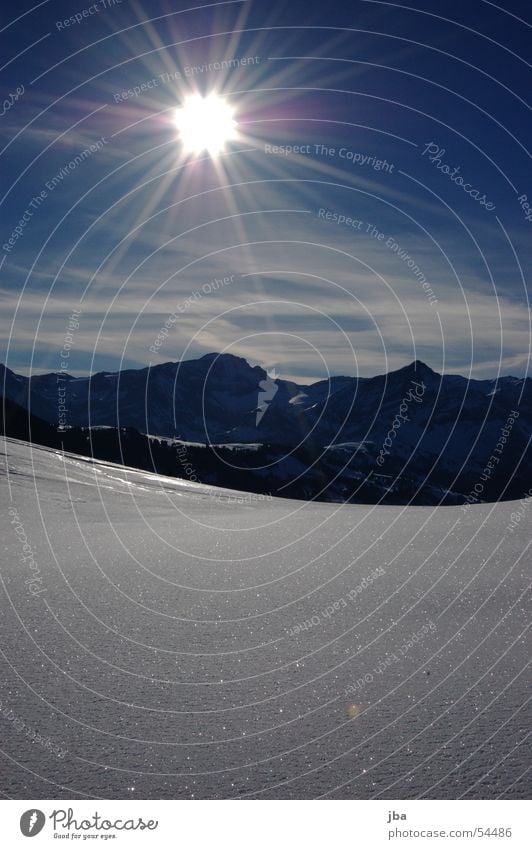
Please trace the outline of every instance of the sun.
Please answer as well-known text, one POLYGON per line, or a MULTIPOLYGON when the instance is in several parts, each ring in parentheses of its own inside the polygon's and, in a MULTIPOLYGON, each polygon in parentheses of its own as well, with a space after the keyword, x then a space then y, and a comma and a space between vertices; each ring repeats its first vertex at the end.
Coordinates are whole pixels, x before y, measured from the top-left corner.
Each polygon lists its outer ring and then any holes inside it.
POLYGON ((224 149, 226 143, 237 138, 237 123, 234 118, 234 110, 224 98, 214 94, 204 97, 197 95, 192 95, 185 100, 183 107, 177 110, 175 116, 175 123, 179 130, 181 141, 185 150, 190 153, 199 154, 206 150, 212 157, 218 156, 224 149))

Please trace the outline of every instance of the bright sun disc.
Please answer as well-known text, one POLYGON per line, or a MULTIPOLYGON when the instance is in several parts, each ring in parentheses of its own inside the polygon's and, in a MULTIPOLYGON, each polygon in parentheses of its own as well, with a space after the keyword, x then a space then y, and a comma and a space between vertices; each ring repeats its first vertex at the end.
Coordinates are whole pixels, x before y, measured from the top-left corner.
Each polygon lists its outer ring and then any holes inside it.
POLYGON ((197 154, 207 150, 213 157, 222 152, 227 141, 236 139, 236 128, 237 124, 233 117, 234 109, 222 98, 216 95, 210 95, 204 98, 199 95, 188 97, 181 109, 176 112, 175 121, 180 133, 180 139, 185 149, 189 152, 197 154))

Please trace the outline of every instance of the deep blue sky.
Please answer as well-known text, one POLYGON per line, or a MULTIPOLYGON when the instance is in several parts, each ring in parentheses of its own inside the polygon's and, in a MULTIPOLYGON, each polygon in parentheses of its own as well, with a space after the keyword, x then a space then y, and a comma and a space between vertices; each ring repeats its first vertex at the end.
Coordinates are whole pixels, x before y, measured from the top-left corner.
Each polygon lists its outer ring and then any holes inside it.
POLYGON ((402 4, 361 0, 332 4, 305 2, 230 2, 201 7, 200 2, 47 2, 34 7, 28 3, 3 2, 1 27, 3 114, 0 119, 2 212, 0 247, 4 362, 23 373, 59 370, 71 310, 82 311, 70 347, 69 371, 76 373, 140 366, 225 350, 304 382, 333 373, 372 375, 420 358, 439 371, 486 376, 528 374, 530 340, 527 286, 531 255, 532 168, 529 160, 532 16, 529 2, 423 0, 402 4), (235 108, 241 137, 218 159, 184 157, 171 114, 191 91, 222 93, 235 108), (255 61, 230 70, 185 70, 250 57, 255 61), (267 152, 270 145, 301 145, 303 153, 284 156, 267 152), (475 200, 442 167, 455 171, 478 194, 475 200), (324 219, 326 212, 358 221, 355 226, 324 219), (85 10, 88 16, 67 26, 63 22, 85 10), (162 345, 149 351, 166 322, 162 345), (144 92, 123 97, 123 92, 144 85, 144 92), (68 164, 93 145, 74 168, 68 164), (30 203, 42 191, 45 195, 38 207, 30 203), (45 185, 63 172, 51 191, 45 185))

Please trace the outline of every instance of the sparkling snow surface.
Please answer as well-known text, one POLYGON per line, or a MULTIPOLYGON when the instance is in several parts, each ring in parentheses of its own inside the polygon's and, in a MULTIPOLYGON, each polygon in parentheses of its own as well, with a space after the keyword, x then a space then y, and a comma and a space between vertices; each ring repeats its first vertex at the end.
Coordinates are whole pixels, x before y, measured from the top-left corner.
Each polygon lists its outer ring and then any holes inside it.
POLYGON ((3 755, 0 791, 14 798, 391 798, 517 798, 526 796, 527 652, 526 639, 531 501, 453 508, 392 507, 305 503, 213 489, 2 439, 1 575, 2 579, 0 722, 3 755))

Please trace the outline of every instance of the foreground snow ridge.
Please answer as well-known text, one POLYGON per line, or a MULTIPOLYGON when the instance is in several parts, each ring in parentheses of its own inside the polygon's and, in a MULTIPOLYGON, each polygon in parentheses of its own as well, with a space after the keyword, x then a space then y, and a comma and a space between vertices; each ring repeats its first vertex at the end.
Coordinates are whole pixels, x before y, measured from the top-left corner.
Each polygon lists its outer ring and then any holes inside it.
POLYGON ((527 568, 529 499, 467 508, 342 505, 260 497, 171 478, 2 438, 1 578, 2 582, 0 715, 6 756, 10 758, 9 796, 20 799, 35 798, 526 798, 525 706, 526 698, 527 568))

